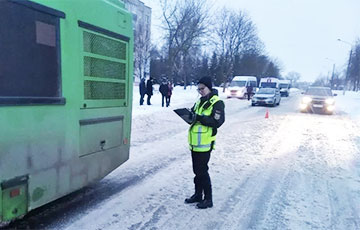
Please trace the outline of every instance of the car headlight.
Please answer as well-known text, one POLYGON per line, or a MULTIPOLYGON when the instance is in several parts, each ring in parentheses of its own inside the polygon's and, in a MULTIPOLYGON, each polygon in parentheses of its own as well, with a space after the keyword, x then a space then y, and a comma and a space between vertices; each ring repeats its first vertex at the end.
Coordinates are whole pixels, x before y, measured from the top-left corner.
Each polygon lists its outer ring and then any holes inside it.
POLYGON ((308 105, 308 104, 301 103, 300 106, 300 110, 302 110, 302 111, 306 109, 307 109, 308 105))
POLYGON ((329 105, 326 107, 327 111, 331 112, 334 111, 335 107, 334 105, 329 105))
POLYGON ((335 103, 335 100, 333 98, 329 98, 325 100, 325 103, 329 105, 331 105, 335 103))
POLYGON ((302 103, 307 104, 311 102, 312 100, 312 98, 310 97, 303 97, 302 99, 302 103))

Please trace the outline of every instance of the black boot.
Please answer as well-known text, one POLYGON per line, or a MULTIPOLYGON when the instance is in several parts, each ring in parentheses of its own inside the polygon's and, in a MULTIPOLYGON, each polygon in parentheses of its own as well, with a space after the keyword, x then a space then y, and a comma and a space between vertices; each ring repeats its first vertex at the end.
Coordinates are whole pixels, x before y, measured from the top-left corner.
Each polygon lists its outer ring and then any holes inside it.
POLYGON ((213 207, 212 196, 212 189, 210 179, 209 177, 209 182, 208 184, 204 186, 204 200, 201 202, 197 204, 197 208, 202 209, 210 208, 213 207))
POLYGON ((197 204, 197 208, 202 209, 210 208, 213 207, 213 203, 211 199, 206 199, 197 204))
POLYGON ((185 201, 185 203, 189 204, 192 203, 201 202, 202 200, 202 194, 196 193, 195 194, 190 197, 191 198, 186 198, 185 201))
POLYGON ((189 198, 185 199, 185 203, 192 203, 201 202, 203 197, 203 190, 199 183, 197 183, 194 179, 195 187, 195 194, 193 195, 189 198))

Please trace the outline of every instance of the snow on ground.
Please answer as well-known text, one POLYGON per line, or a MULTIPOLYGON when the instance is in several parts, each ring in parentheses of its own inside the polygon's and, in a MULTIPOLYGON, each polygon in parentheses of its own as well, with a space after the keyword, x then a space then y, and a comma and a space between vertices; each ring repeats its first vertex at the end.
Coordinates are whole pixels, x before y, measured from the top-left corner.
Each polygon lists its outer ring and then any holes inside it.
POLYGON ((82 212, 61 227, 67 229, 223 229, 347 229, 360 229, 360 155, 360 127, 353 121, 360 121, 360 94, 353 92, 337 92, 336 102, 338 107, 334 115, 303 114, 298 112, 299 91, 293 90, 290 97, 282 99, 280 106, 272 108, 252 107, 247 100, 226 99, 220 88, 220 97, 225 100, 226 120, 218 134, 216 149, 212 154, 209 164, 213 187, 214 208, 204 210, 197 210, 194 205, 183 204, 184 198, 193 193, 191 159, 187 144, 187 133, 188 125, 171 110, 181 107, 191 107, 198 98, 196 87, 185 90, 181 87, 175 87, 170 108, 161 107, 161 96, 156 90, 151 100, 152 105, 139 106, 139 97, 138 88, 134 86, 133 118, 130 160, 101 181, 98 186, 117 186, 123 189, 103 200, 97 205, 82 212), (264 118, 266 110, 271 114, 269 119, 264 118))
POLYGON ((336 99, 336 104, 339 109, 340 110, 346 113, 354 119, 359 122, 360 122, 360 92, 346 91, 344 96, 344 91, 333 91, 338 95, 334 98, 336 99))

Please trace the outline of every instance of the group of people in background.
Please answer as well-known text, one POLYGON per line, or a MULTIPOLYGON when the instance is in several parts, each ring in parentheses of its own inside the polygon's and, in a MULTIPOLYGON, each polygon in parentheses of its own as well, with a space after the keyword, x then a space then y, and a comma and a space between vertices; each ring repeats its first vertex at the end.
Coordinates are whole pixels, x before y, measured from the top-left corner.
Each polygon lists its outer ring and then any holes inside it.
MULTIPOLYGON (((147 105, 151 105, 151 98, 153 94, 153 78, 150 77, 146 82, 146 85, 145 83, 145 79, 141 79, 139 86, 140 96, 140 105, 143 105, 145 95, 147 95, 147 105)), ((170 104, 170 101, 172 94, 173 87, 171 83, 165 79, 163 79, 161 84, 159 88, 159 90, 162 96, 162 107, 166 106, 167 108, 170 104)))

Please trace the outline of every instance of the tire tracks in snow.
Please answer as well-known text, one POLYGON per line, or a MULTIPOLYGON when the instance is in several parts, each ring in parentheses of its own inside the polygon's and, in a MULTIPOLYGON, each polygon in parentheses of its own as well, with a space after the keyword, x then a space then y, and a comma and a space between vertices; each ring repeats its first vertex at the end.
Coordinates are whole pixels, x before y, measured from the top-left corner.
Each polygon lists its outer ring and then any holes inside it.
POLYGON ((265 151, 268 153, 264 157, 268 159, 263 161, 264 165, 248 172, 248 176, 234 191, 229 197, 228 201, 225 202, 221 210, 222 222, 216 226, 223 229, 231 229, 237 226, 235 229, 286 229, 287 224, 282 211, 287 207, 289 203, 286 197, 291 184, 291 179, 294 175, 294 172, 290 170, 295 164, 296 152, 301 143, 304 142, 300 128, 295 129, 295 133, 291 129, 295 127, 288 127, 289 122, 294 123, 289 116, 281 117, 281 122, 274 122, 268 126, 274 128, 269 135, 264 135, 259 138, 266 138, 269 142, 272 138, 277 136, 276 141, 272 141, 271 148, 265 151), (292 143, 292 140, 286 141, 286 137, 295 138, 288 133, 295 134, 297 144, 290 149, 284 146, 292 143), (229 216, 235 211, 239 217, 238 221, 229 220, 227 216, 229 216), (269 221, 262 226, 265 219, 269 221))

